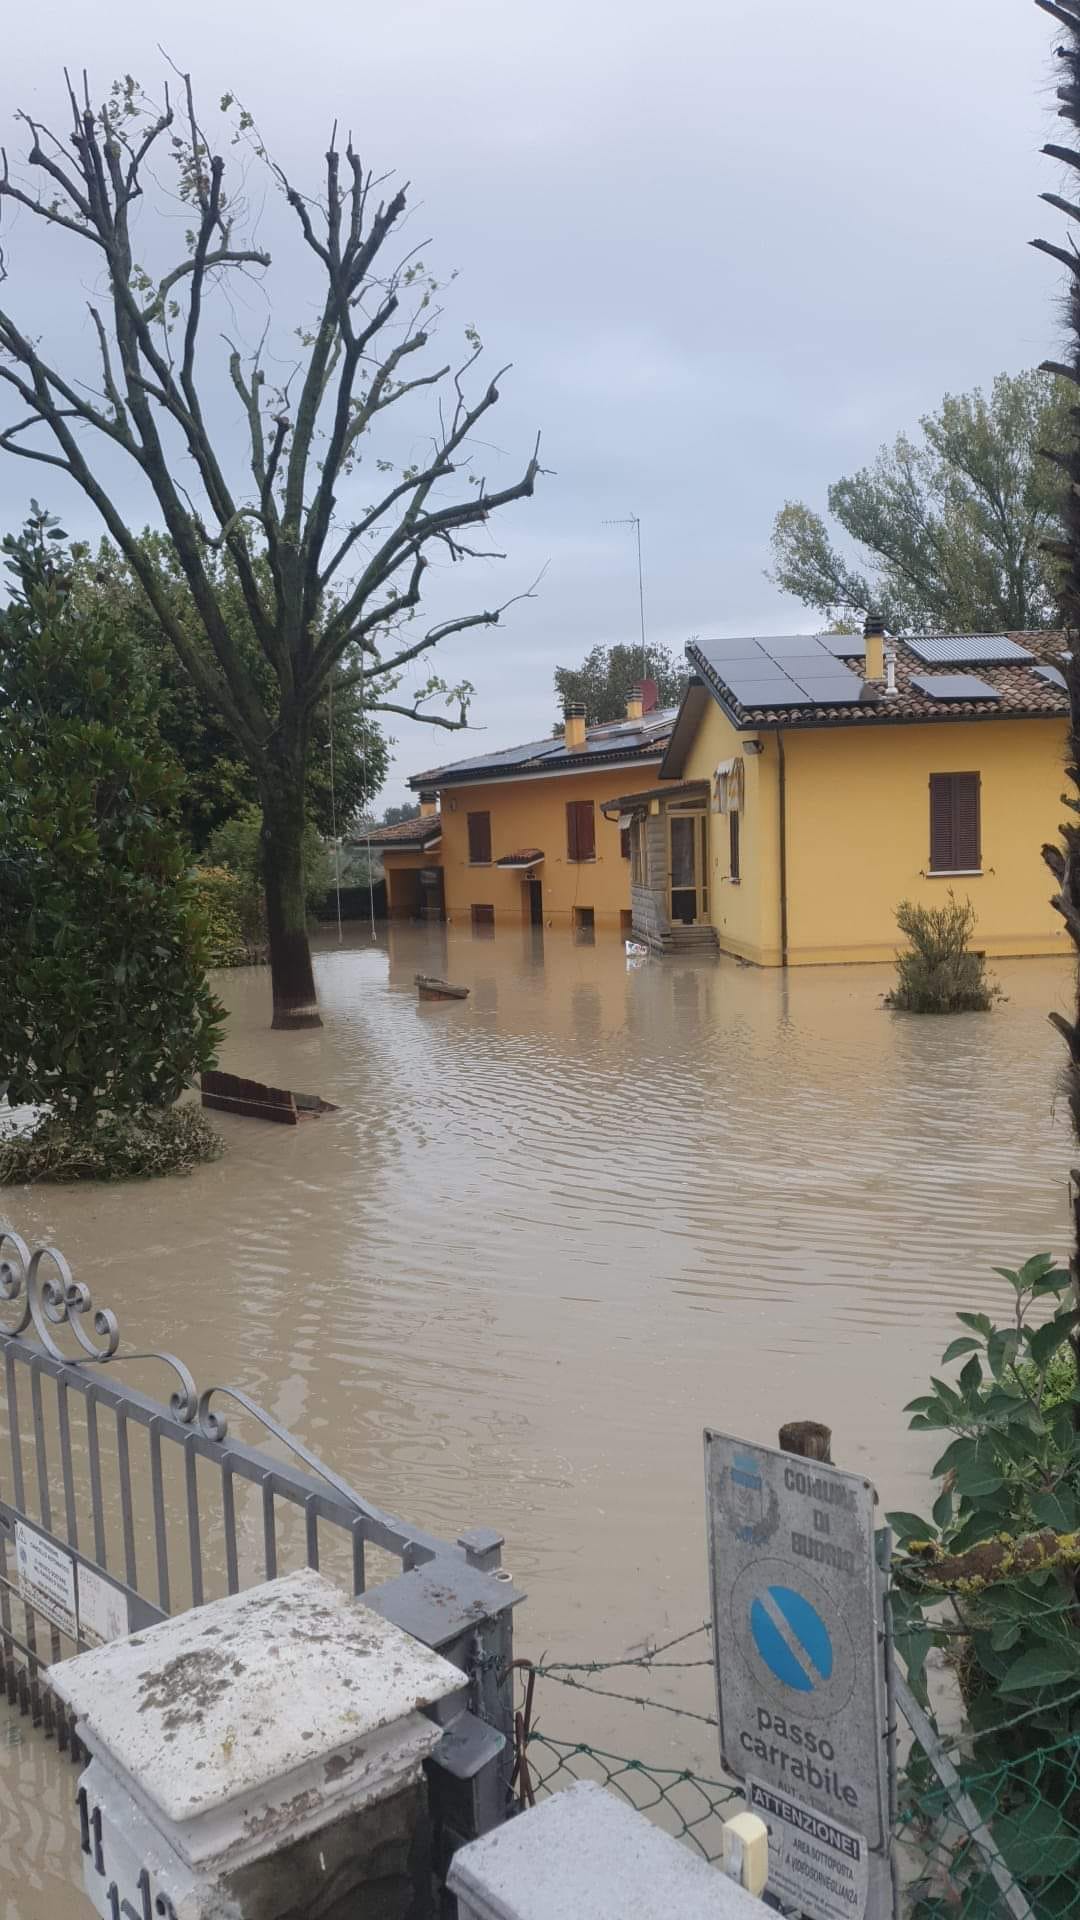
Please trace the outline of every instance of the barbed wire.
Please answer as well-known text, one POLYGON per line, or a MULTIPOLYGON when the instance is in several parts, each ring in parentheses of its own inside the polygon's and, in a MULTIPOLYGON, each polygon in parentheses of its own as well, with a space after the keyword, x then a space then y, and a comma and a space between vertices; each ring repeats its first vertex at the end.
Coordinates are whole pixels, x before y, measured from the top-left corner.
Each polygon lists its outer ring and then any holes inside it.
MULTIPOLYGON (((578 1676, 625 1670, 683 1671, 712 1665, 711 1659, 667 1660, 659 1657, 712 1630, 707 1622, 656 1646, 612 1660, 519 1662, 528 1672, 527 1710, 518 1717, 519 1748, 530 1801, 584 1778, 597 1780, 713 1862, 721 1856, 723 1823, 745 1799, 738 1782, 627 1755, 582 1739, 563 1739, 532 1723, 537 1683, 543 1681, 615 1702, 716 1727, 716 1717, 652 1697, 591 1684, 578 1676)), ((979 1745, 1048 1711, 1045 1701, 995 1725, 970 1729, 946 1744, 955 1753, 961 1786, 986 1821, 1013 1884, 1027 1902, 1033 1920, 1076 1920, 1080 1913, 1080 1730, 992 1765, 979 1763, 979 1745)), ((935 1777, 917 1742, 906 1767, 896 1838, 909 1857, 904 1912, 916 1920, 1010 1920, 1010 1911, 981 1853, 957 1816, 953 1792, 935 1777)), ((1054 1711, 1080 1700, 1080 1688, 1049 1703, 1054 1711)))

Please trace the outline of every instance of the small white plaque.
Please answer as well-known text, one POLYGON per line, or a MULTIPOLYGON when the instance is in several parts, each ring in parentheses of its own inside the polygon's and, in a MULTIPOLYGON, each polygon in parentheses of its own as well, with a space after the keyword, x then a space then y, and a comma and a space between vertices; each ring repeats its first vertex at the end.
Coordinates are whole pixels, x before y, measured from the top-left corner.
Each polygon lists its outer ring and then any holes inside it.
POLYGON ((36 1612, 52 1622, 73 1639, 77 1638, 75 1562, 73 1556, 57 1543, 20 1522, 15 1522, 15 1536, 18 1588, 22 1597, 36 1612))
POLYGON ((129 1631, 128 1606, 126 1595, 86 1565, 80 1565, 78 1572, 78 1595, 79 1637, 87 1646, 100 1646, 125 1636, 129 1631))

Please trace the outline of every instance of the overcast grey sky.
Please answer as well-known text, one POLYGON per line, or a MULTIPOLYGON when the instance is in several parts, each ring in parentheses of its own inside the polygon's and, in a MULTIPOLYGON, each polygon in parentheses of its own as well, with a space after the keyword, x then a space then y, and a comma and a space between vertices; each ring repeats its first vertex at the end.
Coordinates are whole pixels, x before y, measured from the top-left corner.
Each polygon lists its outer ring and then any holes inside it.
MULTIPOLYGON (((494 363, 514 362, 491 426, 490 482, 503 484, 542 428, 544 462, 554 471, 498 530, 506 561, 476 570, 475 603, 509 596, 549 563, 539 598, 512 611, 503 628, 446 647, 440 668, 477 684, 469 736, 398 722, 394 770, 380 804, 398 799, 410 771, 545 732, 555 716, 551 674, 595 644, 636 637, 636 582, 629 534, 602 522, 635 511, 643 517, 649 634, 679 649, 690 633, 790 631, 816 622, 765 579, 773 514, 791 496, 824 508, 826 487, 942 397, 1038 361, 1057 343, 1056 274, 1024 241, 1060 223, 1035 197, 1056 182, 1037 149, 1051 131, 1053 24, 1027 0, 815 0, 543 0, 406 0, 373 8, 362 0, 192 0, 181 10, 40 0, 6 12, 0 106, 3 139, 17 152, 16 105, 63 124, 61 66, 89 67, 96 91, 125 69, 156 89, 163 68, 156 41, 192 72, 208 104, 229 87, 254 109, 265 137, 292 175, 314 187, 331 118, 351 126, 368 164, 408 176, 417 207, 410 233, 435 238, 426 260, 458 270, 445 325, 456 340, 465 321, 477 323, 494 363)), ((6 226, 8 308, 83 341, 79 270, 25 220, 6 226)), ((35 492, 81 534, 94 530, 89 510, 42 469, 0 458, 0 524, 12 525, 35 492)))

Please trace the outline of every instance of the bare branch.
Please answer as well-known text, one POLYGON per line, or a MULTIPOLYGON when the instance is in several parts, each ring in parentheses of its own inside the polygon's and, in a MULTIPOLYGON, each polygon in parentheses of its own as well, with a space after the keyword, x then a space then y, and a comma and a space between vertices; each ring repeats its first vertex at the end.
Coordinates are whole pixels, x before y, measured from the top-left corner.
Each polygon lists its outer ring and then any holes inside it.
MULTIPOLYGON (((498 625, 503 614, 519 602, 534 598, 547 570, 546 563, 527 589, 510 597, 497 608, 451 619, 440 623, 427 631, 421 640, 387 659, 376 656, 333 682, 336 688, 348 687, 396 673, 417 657, 451 635, 477 627, 498 625)), ((357 633, 350 637, 345 649, 358 642, 364 644, 362 635, 357 633)))
MULTIPOLYGON (((455 720, 432 712, 418 703, 411 708, 388 701, 377 701, 369 703, 369 710, 396 714, 400 716, 427 723, 449 730, 458 731, 467 729, 468 721, 464 711, 461 717, 455 720)), ((343 682, 335 682, 335 687, 340 687, 343 682)))
POLYGON ((1069 10, 1066 5, 1056 3, 1056 0, 1035 0, 1035 4, 1042 10, 1050 15, 1069 28, 1075 30, 1080 30, 1080 11, 1069 10))
POLYGON ((1053 144, 1045 144, 1041 150, 1044 155, 1058 160, 1064 164, 1076 170, 1080 170, 1080 151, 1053 144))
POLYGON ((1028 242, 1033 248, 1054 258, 1060 262, 1074 274, 1080 275, 1080 254, 1075 251, 1068 251, 1042 239, 1037 238, 1028 242))
POLYGON ((204 272, 224 264, 252 265, 268 268, 272 265, 271 255, 263 251, 220 248, 206 253, 200 264, 196 257, 186 260, 170 271, 159 283, 153 300, 144 311, 144 317, 149 321, 158 315, 170 290, 186 276, 195 274, 197 270, 204 272))

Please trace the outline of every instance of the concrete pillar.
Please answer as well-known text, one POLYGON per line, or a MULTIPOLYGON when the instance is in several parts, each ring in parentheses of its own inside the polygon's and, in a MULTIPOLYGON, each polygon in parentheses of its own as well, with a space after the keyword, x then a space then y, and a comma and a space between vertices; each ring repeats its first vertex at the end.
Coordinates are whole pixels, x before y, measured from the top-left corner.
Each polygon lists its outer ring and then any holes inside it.
POLYGON ((115 1920, 350 1920, 425 1920, 431 1913, 430 1849, 423 1762, 464 1706, 467 1680, 460 1670, 309 1568, 210 1604, 50 1668, 49 1684, 77 1715, 79 1735, 93 1756, 79 1787, 85 1889, 98 1913, 115 1920))
POLYGON ((458 1900, 458 1920, 569 1920, 572 1915, 590 1920, 726 1920, 766 1920, 770 1909, 687 1847, 659 1829, 642 1814, 593 1782, 580 1782, 457 1852, 451 1865, 447 1884, 458 1900))

